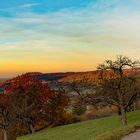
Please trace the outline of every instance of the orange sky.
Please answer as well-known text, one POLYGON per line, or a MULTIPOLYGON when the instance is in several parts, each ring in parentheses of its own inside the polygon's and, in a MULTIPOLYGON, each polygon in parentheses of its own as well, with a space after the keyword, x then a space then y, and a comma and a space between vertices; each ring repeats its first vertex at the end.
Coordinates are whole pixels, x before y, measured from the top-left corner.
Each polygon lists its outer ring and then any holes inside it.
POLYGON ((44 72, 79 71, 95 70, 98 64, 103 62, 106 59, 112 59, 118 55, 126 55, 135 59, 139 59, 140 45, 140 2, 137 0, 122 0, 124 1, 117 0, 113 1, 103 0, 87 0, 86 3, 79 4, 79 1, 85 1, 83 0, 78 0, 66 1, 61 4, 56 0, 56 3, 49 3, 50 7, 44 4, 42 0, 38 3, 33 3, 29 0, 20 3, 15 1, 7 4, 7 0, 3 0, 0 5, 0 66, 1 64, 0 73, 0 77, 10 77, 27 72, 44 72))

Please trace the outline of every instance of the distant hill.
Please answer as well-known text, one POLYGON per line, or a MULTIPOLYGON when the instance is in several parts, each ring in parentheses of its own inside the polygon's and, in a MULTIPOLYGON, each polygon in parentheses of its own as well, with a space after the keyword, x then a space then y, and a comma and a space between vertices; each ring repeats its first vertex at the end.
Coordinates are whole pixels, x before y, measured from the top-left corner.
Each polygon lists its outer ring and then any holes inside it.
MULTIPOLYGON (((101 73, 98 71, 89 71, 85 72, 68 72, 52 73, 44 73, 36 72, 32 72, 26 73, 33 76, 40 80, 42 80, 44 82, 53 83, 57 82, 62 83, 72 83, 70 82, 83 83, 92 84, 96 83, 96 84, 100 81, 101 77, 101 73)), ((137 69, 134 71, 130 69, 125 69, 124 71, 126 75, 129 74, 134 74, 135 72, 135 76, 140 77, 140 69, 137 69)), ((10 80, 5 78, 1 78, 0 81, 0 83, 9 83, 12 81, 10 80)), ((103 74, 107 77, 114 76, 111 71, 107 71, 103 74)), ((12 80, 13 82, 13 79, 12 80)))
POLYGON ((74 82, 97 82, 98 78, 99 80, 99 74, 101 74, 97 71, 91 71, 87 72, 74 72, 58 73, 28 73, 30 74, 41 80, 51 82, 61 82, 63 83, 76 81, 74 82))
MULTIPOLYGON (((72 82, 76 82, 91 83, 96 83, 100 80, 101 76, 101 72, 97 71, 89 71, 85 72, 74 72, 58 73, 30 73, 39 79, 44 81, 53 82, 55 81, 64 83, 69 82, 67 83, 72 82)), ((135 71, 130 69, 125 69, 124 72, 126 75, 130 74, 134 74, 138 77, 140 77, 140 69, 136 69, 135 71)), ((107 77, 114 76, 111 71, 107 71, 103 74, 107 77)))
POLYGON ((0 78, 0 82, 4 82, 5 81, 9 79, 7 78, 0 78))

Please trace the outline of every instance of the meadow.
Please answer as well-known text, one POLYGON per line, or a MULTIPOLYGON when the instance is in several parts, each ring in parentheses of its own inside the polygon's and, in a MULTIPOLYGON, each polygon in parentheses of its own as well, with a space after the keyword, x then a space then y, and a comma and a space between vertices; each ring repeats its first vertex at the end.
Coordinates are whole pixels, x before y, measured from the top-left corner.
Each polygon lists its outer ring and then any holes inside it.
POLYGON ((61 126, 54 128, 45 129, 45 130, 32 134, 17 138, 17 140, 118 140, 125 135, 126 135, 134 131, 140 126, 140 109, 139 111, 131 112, 127 114, 128 118, 128 125, 126 126, 122 126, 120 123, 120 117, 118 116, 114 116, 108 117, 101 119, 87 121, 73 124, 69 125, 61 126))

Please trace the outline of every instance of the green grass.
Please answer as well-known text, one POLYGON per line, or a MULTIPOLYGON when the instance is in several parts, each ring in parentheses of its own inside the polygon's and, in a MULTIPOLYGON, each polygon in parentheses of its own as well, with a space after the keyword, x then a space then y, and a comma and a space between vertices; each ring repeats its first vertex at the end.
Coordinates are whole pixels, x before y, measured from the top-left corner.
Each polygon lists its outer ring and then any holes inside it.
POLYGON ((118 140, 123 136, 133 131, 134 131, 135 127, 140 126, 140 111, 136 111, 128 114, 128 125, 124 127, 120 125, 120 120, 119 116, 114 116, 96 120, 87 121, 79 123, 63 126, 58 127, 54 128, 47 129, 40 132, 38 132, 34 134, 21 137, 16 140, 118 140))

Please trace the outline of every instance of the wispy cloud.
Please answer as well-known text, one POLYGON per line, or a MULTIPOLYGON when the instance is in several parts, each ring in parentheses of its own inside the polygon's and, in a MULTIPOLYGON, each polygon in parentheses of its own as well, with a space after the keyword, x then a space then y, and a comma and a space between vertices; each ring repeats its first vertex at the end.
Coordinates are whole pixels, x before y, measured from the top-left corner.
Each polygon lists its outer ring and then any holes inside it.
POLYGON ((30 8, 42 5, 41 3, 26 3, 28 4, 24 4, 18 7, 22 8, 30 8))
MULTIPOLYGON (((139 57, 140 35, 139 36, 140 29, 139 24, 140 26, 140 10, 132 5, 126 5, 126 2, 131 2, 132 0, 125 1, 117 0, 108 3, 108 0, 98 0, 98 2, 91 3, 85 7, 79 8, 74 8, 64 9, 56 12, 40 14, 32 11, 24 12, 21 11, 11 18, 3 17, 0 18, 0 29, 1 27, 0 36, 0 51, 3 55, 0 56, 0 60, 5 60, 11 63, 18 58, 18 65, 20 60, 23 62, 23 58, 24 59, 28 60, 28 63, 36 62, 37 64, 43 63, 48 70, 56 69, 60 68, 60 70, 70 70, 74 69, 79 70, 87 69, 91 70, 96 67, 96 65, 106 57, 111 57, 117 54, 124 54, 132 56, 139 57), (79 62, 81 64, 78 67, 79 62), (129 12, 133 10, 133 12, 129 12)), ((39 3, 33 4, 21 5, 25 8, 39 5, 39 3)), ((140 6, 140 2, 134 0, 136 4, 140 6)))
POLYGON ((5 16, 5 12, 6 13, 13 17, 14 16, 28 12, 30 12, 35 8, 42 5, 42 3, 28 3, 24 4, 11 7, 4 8, 0 8, 0 12, 4 12, 2 13, 0 13, 0 16, 5 16))

